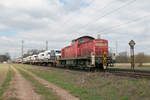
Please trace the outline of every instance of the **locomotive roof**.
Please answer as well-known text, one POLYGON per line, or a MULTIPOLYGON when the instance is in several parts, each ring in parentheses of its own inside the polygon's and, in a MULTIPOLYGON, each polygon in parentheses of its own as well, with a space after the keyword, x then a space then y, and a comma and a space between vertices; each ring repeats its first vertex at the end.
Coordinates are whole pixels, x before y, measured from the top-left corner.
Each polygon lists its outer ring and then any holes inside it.
POLYGON ((78 40, 82 38, 87 38, 96 39, 90 36, 83 36, 81 37, 80 37, 76 39, 72 40, 74 41, 78 40))

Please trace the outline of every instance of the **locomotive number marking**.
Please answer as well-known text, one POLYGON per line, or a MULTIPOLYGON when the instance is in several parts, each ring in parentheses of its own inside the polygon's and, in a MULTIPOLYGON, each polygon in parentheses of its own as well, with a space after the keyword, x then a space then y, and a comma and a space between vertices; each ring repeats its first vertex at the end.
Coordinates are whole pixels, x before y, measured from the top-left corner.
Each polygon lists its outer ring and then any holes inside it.
POLYGON ((95 46, 97 46, 106 47, 107 45, 107 43, 96 43, 95 46))

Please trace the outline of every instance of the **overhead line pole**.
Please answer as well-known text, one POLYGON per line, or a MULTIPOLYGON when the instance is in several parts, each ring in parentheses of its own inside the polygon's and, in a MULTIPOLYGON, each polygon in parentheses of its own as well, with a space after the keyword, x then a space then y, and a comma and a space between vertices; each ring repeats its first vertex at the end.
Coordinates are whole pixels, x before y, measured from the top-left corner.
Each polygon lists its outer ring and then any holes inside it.
POLYGON ((118 55, 118 41, 116 41, 116 55, 118 55))
POLYGON ((23 58, 24 50, 24 41, 22 39, 22 51, 21 49, 22 56, 22 60, 23 62, 23 58))
POLYGON ((46 50, 48 50, 48 41, 46 41, 46 50))

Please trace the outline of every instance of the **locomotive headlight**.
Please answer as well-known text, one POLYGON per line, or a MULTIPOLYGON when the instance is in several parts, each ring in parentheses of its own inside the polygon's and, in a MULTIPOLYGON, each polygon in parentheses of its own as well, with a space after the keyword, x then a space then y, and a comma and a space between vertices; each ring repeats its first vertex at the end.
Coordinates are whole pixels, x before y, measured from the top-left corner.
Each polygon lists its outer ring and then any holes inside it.
POLYGON ((107 53, 108 52, 104 51, 104 55, 107 55, 107 53))

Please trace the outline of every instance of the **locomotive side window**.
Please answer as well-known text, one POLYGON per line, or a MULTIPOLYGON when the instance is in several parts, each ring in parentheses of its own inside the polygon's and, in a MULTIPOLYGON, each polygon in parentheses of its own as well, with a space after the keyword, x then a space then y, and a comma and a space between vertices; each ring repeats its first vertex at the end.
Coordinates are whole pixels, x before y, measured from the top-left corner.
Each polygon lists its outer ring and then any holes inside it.
POLYGON ((71 45, 75 44, 76 41, 74 40, 73 39, 71 45))
POLYGON ((89 38, 88 37, 88 42, 90 42, 94 39, 89 38))
POLYGON ((82 38, 77 41, 80 43, 84 43, 84 39, 82 38))

